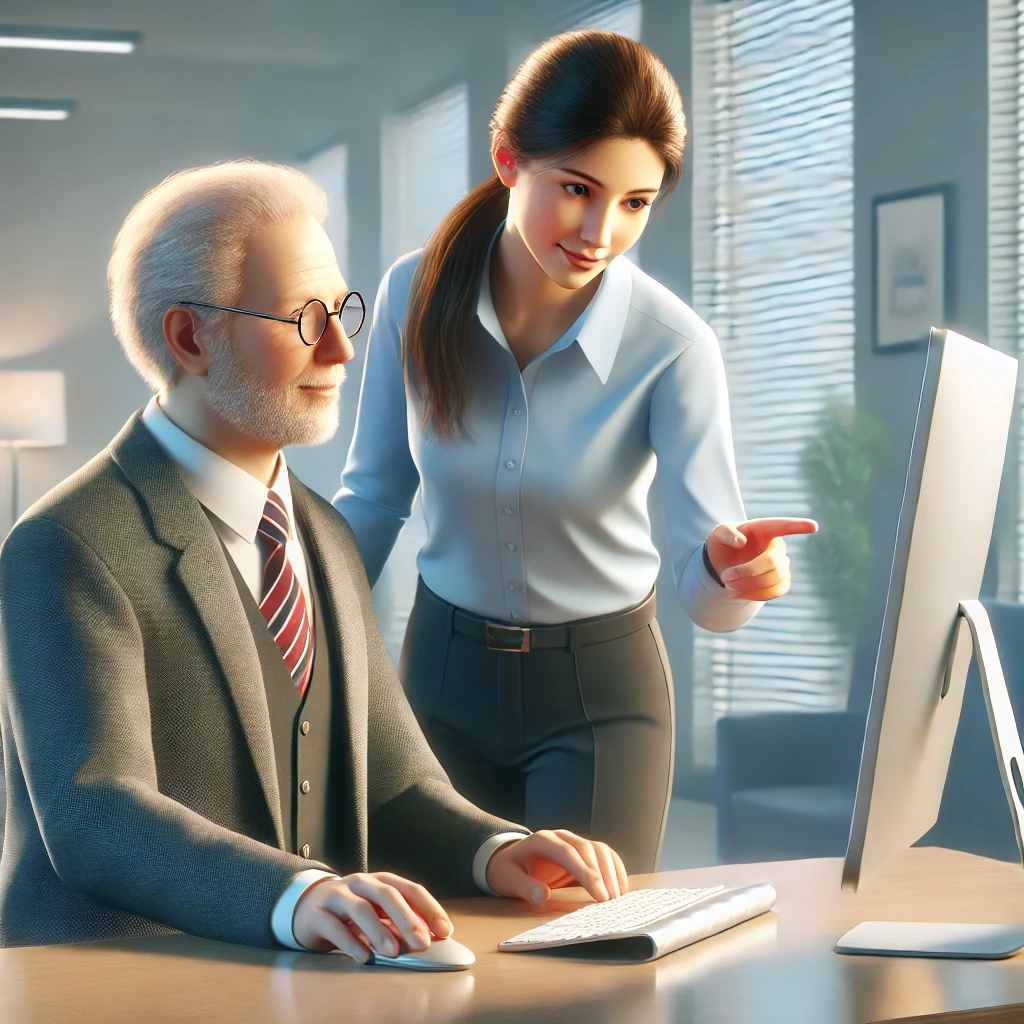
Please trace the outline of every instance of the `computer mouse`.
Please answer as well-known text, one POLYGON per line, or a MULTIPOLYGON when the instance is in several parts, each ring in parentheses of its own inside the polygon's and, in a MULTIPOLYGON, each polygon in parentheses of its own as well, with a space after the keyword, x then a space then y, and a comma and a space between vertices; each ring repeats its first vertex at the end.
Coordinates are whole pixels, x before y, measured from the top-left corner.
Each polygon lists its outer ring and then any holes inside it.
POLYGON ((434 939, 430 946, 423 950, 404 952, 392 958, 373 952, 367 964, 425 971, 454 971, 465 970, 475 962, 475 956, 473 952, 454 939, 434 939))

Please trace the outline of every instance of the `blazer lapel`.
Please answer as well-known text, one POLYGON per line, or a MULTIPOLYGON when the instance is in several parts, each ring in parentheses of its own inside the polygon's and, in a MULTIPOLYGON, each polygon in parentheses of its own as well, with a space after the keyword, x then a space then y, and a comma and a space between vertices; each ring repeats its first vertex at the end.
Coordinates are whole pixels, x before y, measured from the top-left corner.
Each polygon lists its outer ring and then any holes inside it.
POLYGON ((367 824, 367 739, 368 677, 366 640, 360 603, 344 554, 344 535, 330 521, 330 517, 320 510, 307 488, 290 473, 292 500, 298 525, 302 529, 308 550, 315 562, 323 582, 324 600, 329 604, 340 671, 342 704, 346 717, 350 742, 351 791, 356 829, 357 854, 361 863, 366 863, 368 853, 367 824))
POLYGON ((154 532, 161 541, 180 551, 176 571, 210 639, 248 743, 275 830, 278 847, 285 848, 276 762, 268 707, 259 658, 245 612, 223 548, 205 513, 171 462, 141 421, 141 413, 137 411, 110 445, 111 456, 132 483, 149 509, 154 532))

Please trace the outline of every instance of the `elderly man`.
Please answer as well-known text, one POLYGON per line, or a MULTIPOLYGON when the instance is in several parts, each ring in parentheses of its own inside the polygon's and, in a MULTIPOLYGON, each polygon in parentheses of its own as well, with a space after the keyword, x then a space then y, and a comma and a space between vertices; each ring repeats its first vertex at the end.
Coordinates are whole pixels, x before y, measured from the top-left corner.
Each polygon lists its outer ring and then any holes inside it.
POLYGON ((243 161, 179 172, 148 193, 132 210, 117 238, 109 268, 112 323, 127 357, 156 393, 101 454, 38 502, 18 523, 0 552, 0 703, 8 787, 7 835, 0 864, 0 944, 23 945, 184 931, 230 942, 345 952, 364 963, 371 950, 393 956, 401 939, 413 951, 451 933, 451 922, 424 884, 448 895, 486 891, 544 902, 551 887, 578 881, 598 900, 614 896, 627 885, 621 862, 609 848, 563 831, 533 833, 480 811, 455 792, 426 745, 399 686, 378 629, 358 548, 344 519, 287 472, 282 447, 325 442, 337 428, 339 389, 363 313, 361 297, 347 289, 324 229, 326 199, 313 180, 288 167, 243 161))

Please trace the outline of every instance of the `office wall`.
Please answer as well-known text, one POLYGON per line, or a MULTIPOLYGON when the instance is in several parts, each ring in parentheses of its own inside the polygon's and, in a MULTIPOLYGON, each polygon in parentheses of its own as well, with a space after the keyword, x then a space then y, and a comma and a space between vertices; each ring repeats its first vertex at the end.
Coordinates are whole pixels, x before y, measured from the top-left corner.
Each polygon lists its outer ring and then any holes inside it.
MULTIPOLYGON (((132 72, 132 89, 121 87, 126 66, 111 58, 89 62, 84 56, 5 51, 0 71, 0 94, 77 97, 80 110, 62 124, 3 122, 0 152, 0 364, 5 369, 63 369, 68 379, 68 443, 60 449, 25 450, 22 459, 22 509, 103 448, 150 392, 126 362, 110 330, 104 272, 115 234, 134 202, 173 169, 245 155, 284 161, 296 159, 331 124, 336 106, 334 72, 207 59, 173 59, 141 53, 132 72)), ((7 501, 0 505, 0 537, 7 533, 9 516, 7 501)), ((107 24, 132 25, 124 15, 107 24)), ((0 472, 6 488, 6 466, 0 472)))
MULTIPOLYGON (((581 7, 576 0, 526 0, 504 7, 463 0, 425 5, 391 0, 348 12, 347 34, 370 42, 340 67, 300 66, 269 54, 265 62, 210 48, 177 58, 158 52, 159 36, 149 36, 145 68, 130 91, 118 85, 123 64, 8 53, 0 66, 0 94, 77 95, 81 113, 65 125, 5 125, 0 146, 0 367, 65 369, 69 376, 69 440, 65 448, 23 453, 23 504, 33 500, 100 450, 147 394, 109 334, 103 271, 116 228, 136 198, 168 172, 181 166, 242 155, 289 161, 335 138, 349 143, 350 283, 373 300, 380 261, 380 118, 465 79, 470 88, 471 183, 488 174, 487 122, 509 71, 509 55, 548 35, 551 26, 581 7)), ((984 339, 986 326, 986 5, 984 0, 855 0, 856 364, 858 399, 887 423, 893 443, 877 482, 873 534, 877 553, 872 603, 861 638, 856 685, 863 694, 869 684, 923 356, 921 351, 880 356, 871 352, 871 197, 939 182, 954 185, 955 288, 952 327, 984 339)), ((688 162, 676 196, 653 220, 643 240, 643 267, 687 300, 690 295, 690 175, 688 162)), ((366 334, 362 334, 342 395, 341 429, 327 446, 288 453, 298 474, 324 495, 333 494, 352 430, 366 334)), ((690 0, 645 0, 644 36, 678 79, 688 107, 690 96, 690 0)), ((676 678, 681 732, 687 728, 691 628, 674 597, 667 564, 659 580, 661 619, 676 678)), ((92 14, 98 26, 131 27, 132 5, 100 0, 92 14)), ((0 536, 6 533, 9 473, 0 452, 0 536)), ((77 23, 73 3, 46 3, 54 22, 77 23)), ((303 0, 308 23, 333 9, 328 0, 303 0)), ((31 22, 35 6, 27 0, 8 4, 10 16, 31 22)), ((656 535, 665 551, 658 494, 652 502, 656 535)), ((250 19, 257 25, 268 13, 261 4, 250 19)))
MULTIPOLYGON (((987 336, 987 4, 981 0, 855 0, 855 106, 854 117, 856 388, 858 402, 879 417, 890 431, 890 449, 875 483, 872 533, 876 557, 869 608, 864 623, 857 657, 853 701, 866 704, 880 629, 891 556, 924 363, 924 349, 878 355, 872 351, 872 201, 875 196, 939 184, 952 185, 953 290, 949 327, 983 341, 987 336)), ((989 572, 985 584, 990 591, 995 582, 989 572)))

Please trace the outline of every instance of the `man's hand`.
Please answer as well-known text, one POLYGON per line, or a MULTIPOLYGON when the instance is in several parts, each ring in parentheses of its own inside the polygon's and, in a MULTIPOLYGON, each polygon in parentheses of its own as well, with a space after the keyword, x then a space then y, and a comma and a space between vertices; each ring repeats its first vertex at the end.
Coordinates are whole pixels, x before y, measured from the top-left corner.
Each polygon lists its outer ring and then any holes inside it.
POLYGON ((361 963, 366 963, 372 950, 384 956, 395 956, 400 952, 399 941, 412 951, 423 950, 431 944, 431 933, 439 939, 448 938, 453 932, 452 923, 440 905, 422 886, 390 872, 352 874, 341 878, 328 878, 311 886, 300 898, 293 916, 293 935, 299 944, 312 951, 325 951, 335 947, 361 963))
POLYGON ((817 529, 817 522, 809 519, 783 517, 754 519, 740 524, 718 524, 708 537, 707 553, 724 586, 738 598, 754 601, 766 601, 782 596, 789 590, 791 582, 790 563, 782 537, 786 535, 814 533, 817 529))
POLYGON ((548 900, 553 889, 580 883, 598 903, 629 891, 628 878, 622 862, 617 853, 604 843, 587 840, 567 830, 542 830, 500 848, 490 859, 486 873, 488 885, 500 895, 520 898, 539 906, 548 900))

